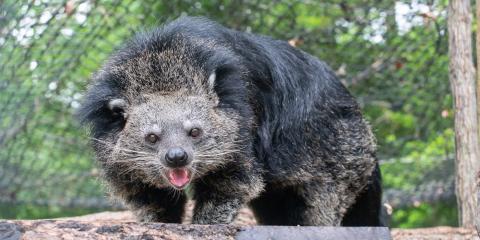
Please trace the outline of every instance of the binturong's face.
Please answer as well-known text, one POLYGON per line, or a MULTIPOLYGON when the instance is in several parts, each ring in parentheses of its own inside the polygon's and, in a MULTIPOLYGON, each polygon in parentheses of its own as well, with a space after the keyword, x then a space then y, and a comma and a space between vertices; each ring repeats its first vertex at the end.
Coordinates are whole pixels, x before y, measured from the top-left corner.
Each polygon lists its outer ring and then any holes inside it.
POLYGON ((238 128, 235 115, 216 108, 215 103, 208 95, 190 95, 183 93, 171 93, 166 95, 152 94, 144 97, 140 103, 123 108, 126 104, 121 99, 110 101, 110 108, 123 111, 122 115, 126 115, 126 121, 122 130, 118 133, 111 152, 105 163, 110 169, 114 168, 117 174, 127 174, 134 178, 139 178, 148 183, 163 187, 166 183, 177 189, 183 189, 195 178, 220 167, 228 161, 234 151, 238 150, 236 139, 238 128))
MULTIPOLYGON (((192 53, 177 43, 175 48, 155 49, 141 49, 133 53, 121 52, 113 57, 96 75, 86 94, 84 102, 78 114, 91 127, 94 147, 96 155, 108 180, 117 183, 141 183, 159 187, 172 187, 176 189, 182 189, 196 179, 221 168, 241 154, 242 139, 240 132, 245 136, 245 131, 241 131, 248 123, 238 110, 219 96, 215 90, 218 81, 228 79, 235 83, 241 83, 237 78, 236 65, 229 63, 228 59, 205 65, 196 63, 192 53)), ((235 90, 222 90, 230 94, 237 94, 235 90)))

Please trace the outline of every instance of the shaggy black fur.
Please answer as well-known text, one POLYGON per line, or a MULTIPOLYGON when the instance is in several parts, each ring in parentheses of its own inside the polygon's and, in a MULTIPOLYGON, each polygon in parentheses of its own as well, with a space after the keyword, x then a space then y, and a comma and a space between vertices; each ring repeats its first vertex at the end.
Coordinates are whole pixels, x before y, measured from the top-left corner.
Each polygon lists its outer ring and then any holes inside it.
MULTIPOLYGON (((381 178, 375 155, 375 140, 354 99, 325 63, 285 42, 267 37, 231 30, 204 18, 184 17, 148 33, 140 34, 117 52, 111 58, 96 75, 78 114, 92 129, 92 137, 115 144, 124 129, 129 108, 112 110, 107 107, 112 99, 126 99, 130 107, 146 102, 142 97, 142 93, 176 92, 183 88, 193 93, 197 87, 185 74, 179 79, 158 79, 153 82, 139 80, 137 85, 130 84, 128 78, 134 73, 114 71, 115 67, 129 62, 145 53, 161 53, 167 50, 182 48, 194 69, 199 69, 199 76, 207 76, 212 72, 216 73, 214 91, 218 98, 218 109, 239 116, 237 138, 243 140, 242 151, 220 169, 215 169, 193 181, 193 189, 197 203, 194 223, 229 223, 242 205, 250 203, 260 224, 289 225, 321 225, 378 226, 381 202, 381 178)), ((166 201, 172 197, 169 192, 132 177, 119 176, 116 169, 106 164, 112 154, 101 144, 94 144, 97 155, 104 168, 106 178, 120 196, 135 209, 140 209, 146 220, 180 222, 185 197, 182 193, 176 201, 166 201)), ((149 62, 151 71, 149 78, 155 78, 155 70, 160 77, 166 70, 159 66, 163 64, 154 59, 149 62)))

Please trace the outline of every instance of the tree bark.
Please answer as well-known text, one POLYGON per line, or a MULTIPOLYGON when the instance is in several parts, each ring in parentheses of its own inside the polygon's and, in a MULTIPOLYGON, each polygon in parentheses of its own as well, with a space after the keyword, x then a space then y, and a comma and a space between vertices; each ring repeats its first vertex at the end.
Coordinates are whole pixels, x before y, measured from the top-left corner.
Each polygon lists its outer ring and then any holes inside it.
POLYGON ((477 111, 476 102, 475 71, 472 59, 472 53, 470 4, 470 0, 453 0, 449 1, 448 15, 449 51, 450 63, 449 61, 449 69, 450 83, 454 99, 455 117, 456 171, 456 190, 459 212, 460 224, 465 227, 473 227, 475 224, 475 218, 477 205, 476 192, 476 174, 479 169, 479 152, 477 111))
MULTIPOLYGON (((477 1, 476 6, 476 16, 477 22, 476 37, 476 41, 477 71, 476 84, 477 104, 477 114, 478 126, 480 126, 480 74, 478 72, 480 69, 480 18, 480 1, 477 1)), ((479 139, 480 137, 480 127, 479 128, 479 139)))
POLYGON ((220 239, 242 240, 259 239, 372 239, 388 240, 392 238, 387 227, 324 227, 308 226, 304 227, 298 226, 250 226, 228 225, 203 225, 129 222, 95 221, 53 220, 40 220, 4 221, 0 220, 0 239, 10 240, 23 239, 109 239, 154 239, 170 240, 193 239, 215 240, 220 239))
MULTIPOLYGON (((476 194, 477 202, 477 210, 476 215, 477 213, 476 220, 476 229, 479 234, 480 234, 480 172, 478 172, 477 177, 477 190, 476 194)), ((480 106, 479 104, 478 106, 480 106)))
MULTIPOLYGON (((479 142, 480 140, 480 72, 479 74, 480 68, 480 1, 476 0, 476 18, 477 22, 476 37, 476 55, 477 63, 476 86, 476 90, 477 114, 478 130, 479 130, 478 134, 479 142)), ((476 220, 476 228, 479 233, 480 233, 480 172, 478 172, 477 177, 477 210, 476 215, 477 213, 476 220)))

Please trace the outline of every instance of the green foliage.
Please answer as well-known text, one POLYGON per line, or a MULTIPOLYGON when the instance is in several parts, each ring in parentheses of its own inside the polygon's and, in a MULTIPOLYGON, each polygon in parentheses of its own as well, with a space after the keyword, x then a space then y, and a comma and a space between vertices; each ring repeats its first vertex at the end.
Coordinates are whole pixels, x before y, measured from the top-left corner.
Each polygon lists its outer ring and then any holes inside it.
POLYGON ((417 207, 413 207, 406 209, 401 209, 397 210, 393 216, 392 223, 391 222, 392 227, 407 228, 434 227, 432 226, 458 226, 458 219, 456 206, 455 202, 444 202, 446 203, 428 204, 421 204, 417 207))
POLYGON ((452 157, 454 147, 452 139, 453 137, 453 132, 451 129, 447 129, 444 133, 432 137, 431 141, 410 141, 403 145, 403 150, 408 153, 401 158, 389 160, 382 165, 382 171, 384 183, 384 187, 389 188, 408 190, 412 190, 420 183, 441 178, 446 176, 453 177, 454 166, 452 161, 449 161, 448 156, 452 157), (434 174, 437 176, 427 176, 430 178, 427 178, 425 173, 434 174), (412 171, 405 171, 409 169, 412 171))
POLYGON ((2 213, 1 218, 12 219, 40 219, 53 218, 64 217, 77 216, 89 214, 107 210, 100 208, 80 208, 70 207, 48 206, 41 206, 29 204, 0 204, 0 212, 2 213))

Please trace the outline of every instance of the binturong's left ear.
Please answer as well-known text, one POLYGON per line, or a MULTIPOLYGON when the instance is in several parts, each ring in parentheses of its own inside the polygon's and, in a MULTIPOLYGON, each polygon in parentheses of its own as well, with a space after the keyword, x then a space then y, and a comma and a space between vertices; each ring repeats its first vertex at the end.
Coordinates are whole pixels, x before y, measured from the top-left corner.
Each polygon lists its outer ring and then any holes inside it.
POLYGON ((212 95, 212 100, 214 100, 216 106, 218 105, 219 101, 218 95, 217 95, 215 91, 216 77, 217 77, 216 70, 214 70, 209 76, 207 81, 208 93, 211 97, 212 95))

